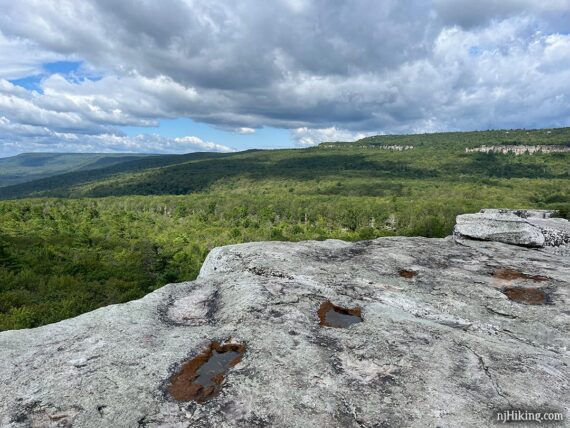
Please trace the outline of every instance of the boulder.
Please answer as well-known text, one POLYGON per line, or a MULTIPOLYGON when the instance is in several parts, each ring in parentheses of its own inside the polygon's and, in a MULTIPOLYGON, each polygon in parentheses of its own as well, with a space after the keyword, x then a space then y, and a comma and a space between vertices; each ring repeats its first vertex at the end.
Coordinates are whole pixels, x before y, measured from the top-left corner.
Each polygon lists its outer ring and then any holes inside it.
POLYGON ((497 209, 483 209, 477 214, 465 214, 457 216, 454 234, 458 239, 465 238, 500 242, 528 247, 558 247, 568 245, 570 241, 570 221, 553 217, 554 212, 546 210, 519 210, 497 209))
POLYGON ((567 412, 570 401, 570 357, 568 353, 570 258, 561 255, 495 242, 417 238, 386 238, 355 243, 336 241, 288 243, 275 242, 253 243, 217 248, 210 253, 196 281, 168 285, 139 300, 100 309, 72 319, 34 329, 0 333, 0 427, 245 427, 266 426, 289 427, 311 426, 384 427, 478 427, 492 425, 501 409, 518 409, 567 412), (208 357, 228 351, 225 370, 207 390, 197 385, 193 374, 208 357), (337 310, 335 317, 326 320, 327 310, 337 310))

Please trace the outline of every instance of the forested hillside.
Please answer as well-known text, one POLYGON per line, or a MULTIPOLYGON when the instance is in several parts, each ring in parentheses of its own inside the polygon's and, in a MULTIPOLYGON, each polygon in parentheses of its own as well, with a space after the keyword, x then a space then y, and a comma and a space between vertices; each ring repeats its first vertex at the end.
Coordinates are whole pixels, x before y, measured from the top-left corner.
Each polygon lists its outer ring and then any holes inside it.
POLYGON ((570 217, 570 153, 537 153, 530 155, 466 153, 465 148, 485 144, 524 142, 535 144, 568 144, 569 130, 525 132, 513 140, 500 140, 501 132, 377 137, 346 144, 324 144, 319 147, 299 150, 252 151, 230 154, 195 154, 146 158, 94 170, 67 174, 0 190, 4 197, 38 195, 42 197, 0 201, 0 329, 33 327, 67 318, 101 306, 137 298, 167 283, 195 279, 205 255, 215 246, 259 240, 293 240, 334 238, 355 240, 394 235, 442 237, 451 233, 456 214, 476 211, 485 207, 538 208, 558 209, 561 216, 570 217), (383 145, 408 145, 414 147, 402 151, 369 147, 379 142, 383 145), (45 198, 54 195, 72 198, 45 198))
POLYGON ((152 155, 135 158, 115 163, 109 163, 98 168, 83 168, 77 171, 53 175, 37 180, 29 181, 16 185, 0 188, 0 199, 15 198, 27 196, 34 196, 45 194, 52 196, 70 196, 69 188, 87 183, 96 182, 107 178, 136 173, 140 171, 148 171, 187 162, 191 160, 209 159, 225 155, 217 153, 192 153, 183 155, 152 155))
POLYGON ((25 153, 16 156, 4 158, 0 158, 0 187, 12 185, 40 179, 69 172, 90 170, 97 169, 150 156, 141 154, 107 154, 85 153, 25 153))
MULTIPOLYGON (((464 149, 487 145, 561 144, 570 146, 570 128, 547 130, 522 130, 378 136, 366 138, 354 143, 323 143, 318 147, 300 150, 293 149, 264 151, 256 150, 228 154, 210 153, 193 153, 185 155, 156 156, 93 170, 74 172, 14 186, 0 188, 0 199, 46 196, 67 197, 93 197, 127 195, 185 194, 199 192, 226 184, 232 186, 245 179, 257 182, 265 180, 288 180, 304 182, 308 180, 336 178, 343 179, 365 178, 370 186, 375 181, 434 178, 470 181, 489 178, 570 178, 567 153, 539 154, 528 156, 508 157, 482 153, 466 153, 464 149), (379 150, 378 146, 411 146, 409 150, 379 150)), ((359 187, 355 192, 362 193, 359 187)))
POLYGON ((421 134, 393 135, 380 135, 365 138, 354 143, 345 144, 343 145, 382 144, 400 144, 405 145, 409 144, 414 146, 427 145, 433 147, 441 147, 448 148, 452 147, 461 148, 470 148, 483 145, 570 145, 570 128, 555 128, 557 129, 517 130, 495 130, 472 132, 452 132, 421 134))

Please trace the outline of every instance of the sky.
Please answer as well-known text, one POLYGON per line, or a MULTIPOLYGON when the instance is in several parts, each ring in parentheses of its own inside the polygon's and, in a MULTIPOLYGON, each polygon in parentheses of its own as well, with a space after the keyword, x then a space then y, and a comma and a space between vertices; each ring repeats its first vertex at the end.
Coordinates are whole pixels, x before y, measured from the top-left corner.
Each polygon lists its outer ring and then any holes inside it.
POLYGON ((0 0, 0 157, 25 152, 118 152, 185 153, 195 151, 231 151, 255 148, 308 147, 324 141, 352 141, 369 135, 469 130, 559 127, 570 126, 570 0, 355 0, 342 2, 319 0, 79 0, 0 0))

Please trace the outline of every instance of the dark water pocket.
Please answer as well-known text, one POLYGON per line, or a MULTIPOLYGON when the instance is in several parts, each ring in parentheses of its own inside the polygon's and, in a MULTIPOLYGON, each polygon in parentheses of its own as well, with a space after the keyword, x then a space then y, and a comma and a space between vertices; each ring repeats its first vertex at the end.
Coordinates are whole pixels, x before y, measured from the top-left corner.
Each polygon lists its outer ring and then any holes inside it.
POLYGON ((240 344, 227 344, 221 345, 217 342, 213 342, 209 347, 200 354, 183 364, 179 371, 172 377, 169 389, 171 396, 178 401, 189 401, 193 400, 199 402, 205 401, 215 395, 221 390, 223 381, 228 370, 240 362, 242 357, 245 352, 245 347, 240 344))
POLYGON ((327 301, 322 303, 318 311, 320 321, 320 325, 329 327, 346 328, 356 323, 362 322, 361 311, 360 307, 350 308, 344 308, 333 304, 329 301, 327 301))

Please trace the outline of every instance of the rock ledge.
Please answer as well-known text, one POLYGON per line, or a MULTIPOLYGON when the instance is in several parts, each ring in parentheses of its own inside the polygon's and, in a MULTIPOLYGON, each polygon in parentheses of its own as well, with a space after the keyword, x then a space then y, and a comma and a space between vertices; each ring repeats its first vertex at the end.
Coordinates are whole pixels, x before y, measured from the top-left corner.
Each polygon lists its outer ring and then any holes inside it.
MULTIPOLYGON (((337 426, 478 427, 492 424, 497 410, 520 409, 567 412, 570 401, 569 304, 570 258, 564 255, 497 242, 459 239, 395 238, 351 243, 336 241, 288 243, 276 242, 254 243, 217 248, 210 253, 197 281, 168 285, 137 301, 106 307, 72 319, 35 329, 0 333, 0 427, 112 427, 337 426), (169 395, 169 383, 183 364, 201 353, 212 342, 244 344, 246 350, 241 361, 229 369, 219 393, 204 403, 178 401, 169 395), (317 312, 326 300, 339 307, 360 308, 362 321, 345 328, 322 327, 317 312)), ((511 223, 527 225, 530 217, 511 223)), ((522 242, 536 242, 529 234, 522 242)))
POLYGON ((529 247, 564 247, 570 244, 570 221, 554 217, 555 212, 546 210, 519 210, 497 209, 484 209, 476 214, 466 214, 457 216, 457 220, 454 235, 461 238, 488 240, 529 247))

